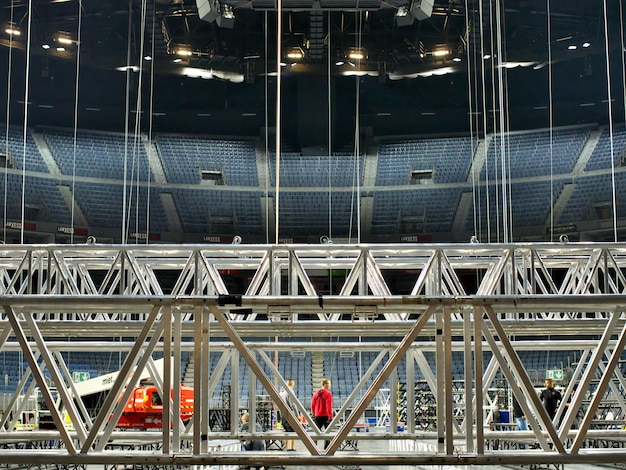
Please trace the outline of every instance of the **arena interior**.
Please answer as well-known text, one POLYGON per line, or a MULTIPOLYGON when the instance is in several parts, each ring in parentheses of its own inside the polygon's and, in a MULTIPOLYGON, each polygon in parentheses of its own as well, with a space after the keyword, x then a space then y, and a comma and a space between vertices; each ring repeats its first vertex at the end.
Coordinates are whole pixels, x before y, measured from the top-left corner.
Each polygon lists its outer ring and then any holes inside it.
POLYGON ((0 149, 3 228, 0 262, 0 465, 8 468, 211 469, 340 467, 344 469, 429 468, 584 468, 626 465, 626 246, 622 241, 626 223, 626 53, 624 0, 9 0, 0 4, 0 96, 5 105, 0 149), (325 377, 332 382, 333 417, 324 429, 311 413, 311 399, 325 377), (552 378, 561 397, 553 417, 541 398, 545 379, 552 378), (249 413, 252 432, 240 430, 242 414, 249 413), (265 450, 243 450, 249 440, 259 441, 265 450), (520 411, 529 429, 517 428, 520 411))

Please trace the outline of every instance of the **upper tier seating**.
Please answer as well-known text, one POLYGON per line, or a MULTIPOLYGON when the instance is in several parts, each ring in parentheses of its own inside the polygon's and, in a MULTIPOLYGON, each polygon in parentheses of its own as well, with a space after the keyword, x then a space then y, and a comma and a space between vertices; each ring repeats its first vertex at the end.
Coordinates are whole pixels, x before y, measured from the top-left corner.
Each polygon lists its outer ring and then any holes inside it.
POLYGON ((401 185, 407 185, 410 181, 411 172, 415 170, 432 170, 433 179, 434 183, 444 183, 465 182, 470 169, 474 150, 474 141, 468 137, 459 137, 455 138, 443 138, 404 140, 399 142, 387 141, 381 142, 379 146, 376 186, 401 185))
POLYGON ((611 135, 608 127, 603 129, 592 154, 585 168, 585 171, 590 171, 604 169, 608 169, 612 167, 611 156, 614 160, 613 165, 616 169, 622 164, 622 160, 626 151, 626 128, 622 126, 613 128, 613 140, 611 149, 611 135))
MULTIPOLYGON (((508 178, 519 178, 565 174, 571 172, 590 134, 588 128, 574 129, 554 129, 551 136, 549 130, 536 131, 504 135, 504 145, 507 152, 505 156, 507 164, 505 170, 508 178)), ((492 180, 502 175, 502 158, 501 151, 503 140, 500 135, 495 135, 491 140, 485 164, 481 173, 481 179, 485 180, 485 173, 492 180)))
POLYGON ((26 141, 24 144, 24 138, 23 129, 15 126, 5 126, 3 134, 1 139, 0 154, 8 153, 9 168, 12 167, 21 170, 40 172, 49 172, 33 138, 29 128, 26 134, 26 141))
POLYGON ((159 151, 168 183, 197 184, 201 181, 201 170, 222 172, 224 184, 231 186, 259 186, 258 180, 255 147, 253 140, 235 140, 213 139, 203 137, 183 135, 159 135, 154 140, 159 151))
MULTIPOLYGON (((358 183, 362 186, 364 169, 364 157, 360 155, 358 159, 353 156, 304 156, 297 153, 281 153, 280 166, 280 187, 330 187, 334 188, 341 187, 351 187, 357 184, 357 173, 358 175, 358 183)), ((270 181, 272 186, 276 186, 276 154, 270 154, 270 181)))
POLYGON ((79 131, 76 136, 76 146, 74 146, 74 136, 72 131, 46 129, 43 133, 44 138, 49 147, 51 152, 63 174, 108 179, 138 181, 153 181, 153 177, 149 167, 144 145, 142 139, 135 139, 130 135, 126 141, 124 134, 112 134, 84 131, 79 131))

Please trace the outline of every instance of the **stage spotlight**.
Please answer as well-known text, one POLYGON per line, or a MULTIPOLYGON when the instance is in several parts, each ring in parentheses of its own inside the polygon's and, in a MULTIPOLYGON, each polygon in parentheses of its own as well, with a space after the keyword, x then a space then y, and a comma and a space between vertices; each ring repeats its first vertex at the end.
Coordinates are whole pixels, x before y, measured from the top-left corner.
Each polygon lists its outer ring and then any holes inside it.
POLYGON ((88 236, 86 240, 86 244, 87 244, 91 245, 96 243, 96 241, 97 241, 95 236, 88 236))
POLYGON ((569 243, 569 238, 567 234, 561 234, 559 238, 559 242, 562 244, 566 244, 569 243))
POLYGON ((241 236, 234 236, 232 242, 232 244, 237 245, 241 244, 242 242, 243 241, 241 236))
POLYGON ((333 242, 331 238, 325 235, 320 237, 320 243, 323 244, 333 244, 333 242))

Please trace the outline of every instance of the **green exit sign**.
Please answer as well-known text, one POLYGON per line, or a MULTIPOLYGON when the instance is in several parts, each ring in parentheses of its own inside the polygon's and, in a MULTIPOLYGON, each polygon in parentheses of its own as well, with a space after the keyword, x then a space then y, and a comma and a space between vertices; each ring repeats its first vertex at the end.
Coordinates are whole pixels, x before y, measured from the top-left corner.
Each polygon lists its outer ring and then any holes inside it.
POLYGON ((552 370, 546 370, 546 379, 551 379, 557 381, 563 380, 563 370, 561 369, 556 369, 552 370))
POLYGON ((90 379, 90 373, 85 371, 80 372, 76 371, 75 370, 72 374, 73 383, 85 381, 90 379))

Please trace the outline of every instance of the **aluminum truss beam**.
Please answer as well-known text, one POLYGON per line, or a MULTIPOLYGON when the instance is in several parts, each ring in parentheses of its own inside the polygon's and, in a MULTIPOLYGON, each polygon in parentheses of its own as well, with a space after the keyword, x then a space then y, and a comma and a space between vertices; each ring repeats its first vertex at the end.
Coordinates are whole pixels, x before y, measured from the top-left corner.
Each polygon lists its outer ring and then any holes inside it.
MULTIPOLYGON (((173 465, 224 464, 306 465, 459 463, 466 464, 623 462, 626 449, 586 449, 585 445, 598 439, 626 440, 626 431, 591 429, 595 414, 604 395, 620 393, 626 383, 618 363, 626 342, 625 299, 626 244, 481 245, 163 246, 3 246, 0 251, 1 351, 21 351, 28 362, 30 379, 21 380, 10 405, 15 413, 37 386, 50 408, 58 431, 17 432, 5 418, 0 424, 0 463, 114 464, 119 463, 173 465), (212 431, 208 420, 209 398, 228 365, 237 372, 240 358, 282 413, 289 412, 278 392, 285 379, 269 357, 276 351, 335 351, 347 349, 378 352, 383 368, 368 367, 357 388, 340 407, 351 412, 328 432, 316 429, 308 415, 309 433, 288 416, 306 450, 295 455, 213 453, 211 440, 242 438, 236 431, 212 431), (381 390, 388 388, 402 360, 421 370, 437 401, 437 431, 418 431, 413 424, 404 432, 358 435, 352 429, 381 390), (577 350, 582 355, 573 378, 579 384, 567 387, 575 407, 583 403, 581 388, 594 387, 596 394, 577 429, 572 429, 572 413, 551 423, 538 400, 518 352, 524 350, 577 350), (124 351, 126 358, 96 417, 87 416, 82 398, 78 396, 62 352, 104 349, 124 351), (142 370, 150 372, 166 400, 162 432, 119 433, 114 426, 142 370), (510 382, 519 381, 522 387, 514 392, 532 418, 532 431, 501 433, 487 429, 489 413, 482 407, 498 370, 510 382), (432 441, 430 452, 341 453, 345 441, 371 439, 398 442, 432 441), (177 383, 181 381, 181 352, 189 351, 194 361, 195 416, 186 427, 177 416, 180 399, 177 383), (465 364, 463 380, 467 413, 457 417, 453 399, 452 352, 462 352, 465 364), (490 440, 505 439, 535 439, 541 449, 504 455, 490 446, 490 440), (20 440, 61 441, 61 447, 21 451, 1 447, 20 440), (153 445, 153 451, 128 450, 122 455, 110 448, 117 440, 131 438, 153 445), (344 272, 338 295, 322 295, 320 286, 330 270, 344 272), (228 292, 226 275, 235 271, 250 281, 237 292, 228 292), (167 366, 161 378, 153 363, 154 353, 165 353, 167 366), (409 293, 394 292, 392 279, 409 280, 409 293), (332 337, 364 337, 360 342, 332 341, 332 337), (314 441, 325 437, 332 442, 324 452, 314 441), (426 350, 435 355, 434 368, 424 359, 426 350), (222 355, 217 364, 210 365, 210 352, 222 355), (483 351, 492 353, 488 368, 483 365, 483 351), (62 409, 71 416, 71 428, 63 418, 62 409), (50 381, 59 394, 58 401, 53 400, 50 381), (518 338, 530 336, 545 337, 530 342, 518 338)), ((255 435, 262 438, 287 438, 287 434, 270 431, 255 435)), ((416 423, 414 406, 407 406, 407 423, 416 423)), ((240 409, 238 394, 232 397, 231 410, 240 409)), ((306 415, 308 406, 305 398, 297 407, 306 415)))

